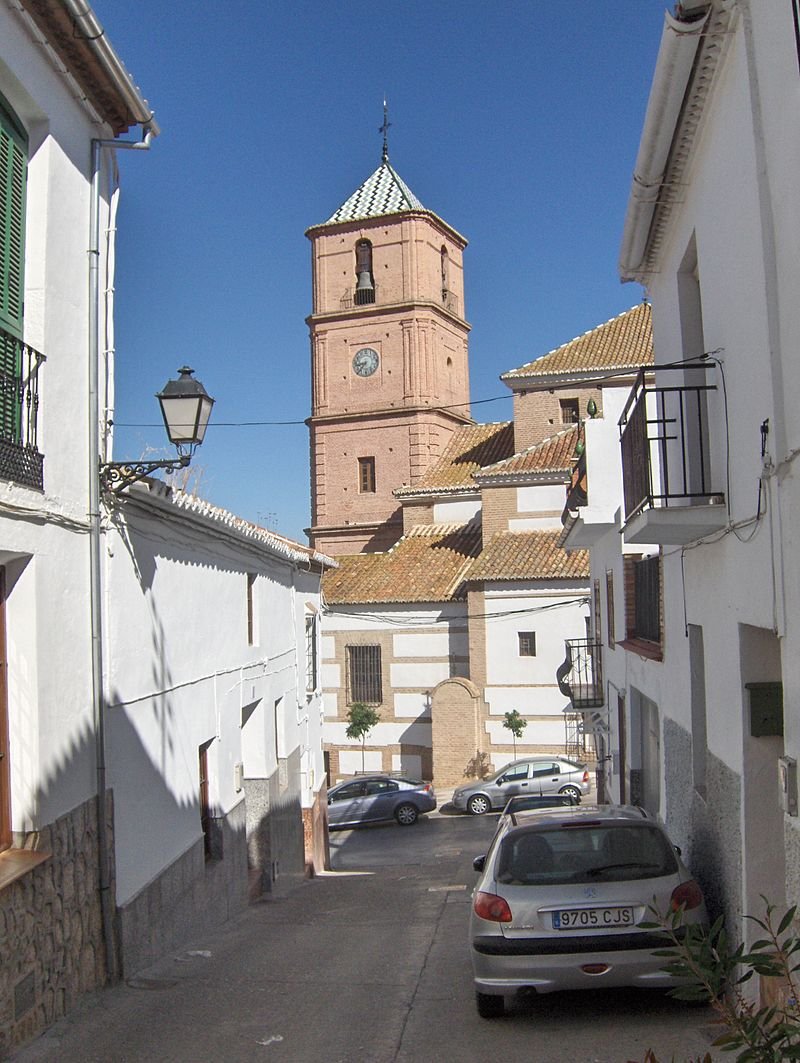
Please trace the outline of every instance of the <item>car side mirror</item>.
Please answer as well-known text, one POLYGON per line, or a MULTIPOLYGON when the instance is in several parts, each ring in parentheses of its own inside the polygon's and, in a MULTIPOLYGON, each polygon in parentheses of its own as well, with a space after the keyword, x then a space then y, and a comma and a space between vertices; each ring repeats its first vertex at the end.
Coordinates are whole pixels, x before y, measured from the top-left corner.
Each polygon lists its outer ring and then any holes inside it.
POLYGON ((681 856, 682 854, 682 850, 680 846, 676 845, 673 845, 674 849, 677 854, 677 855, 681 856))
POLYGON ((501 785, 505 783, 507 781, 505 776, 502 776, 496 780, 496 785, 501 785))
POLYGON ((486 855, 482 855, 474 858, 473 861, 473 869, 477 872, 481 872, 484 870, 486 858, 486 855))

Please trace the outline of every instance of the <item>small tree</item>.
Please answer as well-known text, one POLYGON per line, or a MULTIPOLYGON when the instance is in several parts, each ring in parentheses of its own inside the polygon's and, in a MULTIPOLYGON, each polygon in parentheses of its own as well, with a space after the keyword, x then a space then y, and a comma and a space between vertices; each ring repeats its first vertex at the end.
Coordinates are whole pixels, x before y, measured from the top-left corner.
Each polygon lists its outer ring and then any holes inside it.
POLYGON ((379 721, 379 713, 372 707, 360 702, 355 702, 350 707, 347 714, 348 724, 346 731, 347 738, 360 739, 362 744, 362 773, 365 769, 365 745, 366 737, 379 721))
POLYGON ((511 732, 513 739, 514 756, 516 759, 516 740, 522 737, 522 734, 527 725, 527 721, 523 719, 517 709, 504 713, 504 719, 503 726, 511 732))
MULTIPOLYGON (((747 949, 743 943, 735 947, 728 939, 721 917, 709 929, 693 924, 681 925, 683 910, 664 916, 651 909, 657 921, 639 923, 642 928, 666 931, 672 947, 653 952, 667 959, 664 970, 685 980, 684 984, 670 991, 670 995, 678 999, 710 1003, 721 1020, 723 1031, 711 1044, 725 1052, 737 1051, 737 1063, 778 1063, 800 1059, 800 984, 797 977, 800 940, 793 928, 798 909, 794 905, 780 917, 776 908, 762 896, 766 912, 764 919, 746 916, 764 934, 747 949), (760 1005, 754 1004, 741 988, 755 973, 775 980, 777 1002, 760 1005)), ((645 1056, 645 1063, 659 1063, 651 1049, 645 1056)), ((709 1053, 698 1063, 710 1063, 712 1057, 709 1053)))

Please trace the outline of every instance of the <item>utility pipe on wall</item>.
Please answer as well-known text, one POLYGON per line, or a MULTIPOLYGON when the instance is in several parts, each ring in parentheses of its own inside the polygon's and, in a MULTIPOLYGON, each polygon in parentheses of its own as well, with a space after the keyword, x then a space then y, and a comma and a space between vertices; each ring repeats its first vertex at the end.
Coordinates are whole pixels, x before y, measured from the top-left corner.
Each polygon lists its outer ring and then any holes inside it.
POLYGON ((92 141, 89 238, 88 375, 88 444, 90 551, 90 595, 93 715, 95 745, 97 795, 99 884, 107 978, 113 981, 117 970, 117 959, 114 947, 114 910, 109 863, 109 846, 106 819, 106 771, 104 662, 102 628, 102 544, 100 502, 100 458, 99 347, 100 291, 99 273, 100 261, 100 185, 103 148, 148 150, 156 131, 145 125, 143 140, 138 142, 96 139, 92 141))

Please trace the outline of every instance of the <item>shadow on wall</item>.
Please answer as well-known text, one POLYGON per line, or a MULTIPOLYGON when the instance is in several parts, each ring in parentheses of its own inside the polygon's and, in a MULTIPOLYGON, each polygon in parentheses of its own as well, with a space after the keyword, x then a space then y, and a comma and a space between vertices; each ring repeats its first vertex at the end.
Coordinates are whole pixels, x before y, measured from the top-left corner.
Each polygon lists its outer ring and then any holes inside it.
POLYGON ((488 753, 481 751, 476 751, 475 755, 466 764, 463 774, 465 779, 485 779, 491 774, 492 766, 488 753))

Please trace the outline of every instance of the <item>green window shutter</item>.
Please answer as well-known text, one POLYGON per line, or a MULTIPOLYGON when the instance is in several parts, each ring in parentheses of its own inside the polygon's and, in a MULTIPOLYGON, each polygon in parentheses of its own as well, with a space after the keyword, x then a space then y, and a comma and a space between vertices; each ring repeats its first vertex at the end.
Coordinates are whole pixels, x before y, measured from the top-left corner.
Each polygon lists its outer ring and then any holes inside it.
POLYGON ((24 228, 27 170, 27 136, 0 97, 0 436, 15 442, 19 441, 21 426, 21 348, 23 317, 24 228))

